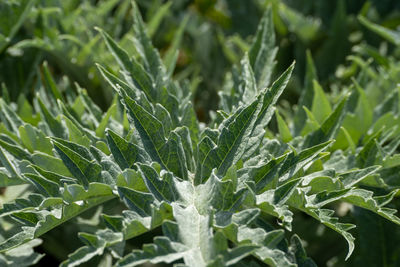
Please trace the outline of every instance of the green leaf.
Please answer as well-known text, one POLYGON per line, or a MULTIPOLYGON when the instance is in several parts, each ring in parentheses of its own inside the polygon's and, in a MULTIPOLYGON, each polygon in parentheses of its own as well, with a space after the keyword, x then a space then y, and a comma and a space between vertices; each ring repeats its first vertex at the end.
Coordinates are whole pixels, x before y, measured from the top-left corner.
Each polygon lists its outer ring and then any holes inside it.
POLYGON ((162 61, 158 52, 153 46, 149 37, 146 32, 145 25, 143 21, 138 8, 135 1, 131 1, 132 5, 133 21, 134 21, 133 26, 134 36, 137 41, 136 44, 136 49, 144 62, 143 66, 144 65, 147 71, 151 74, 154 79, 158 77, 163 77, 165 72, 164 65, 163 67, 162 61))
MULTIPOLYGON (((92 186, 88 186, 88 191, 85 191, 81 186, 81 191, 85 192, 85 202, 79 205, 73 202, 69 204, 58 207, 53 207, 53 212, 49 213, 46 209, 48 206, 40 202, 32 206, 31 201, 27 202, 29 209, 27 213, 33 215, 37 218, 40 218, 34 226, 22 226, 21 231, 17 234, 4 241, 0 244, 0 251, 2 252, 16 247, 42 235, 66 221, 76 217, 76 216, 93 207, 101 204, 115 197, 115 196, 111 194, 104 196, 102 195, 98 196, 96 191, 91 191, 91 188, 97 188, 92 186), (39 204, 44 205, 44 210, 41 210, 39 204), (36 210, 36 205, 39 206, 39 211, 36 210), (93 197, 86 198, 91 195, 93 197)), ((15 214, 23 217, 26 213, 23 212, 19 212, 15 214)), ((109 192, 112 192, 110 188, 109 192)), ((62 202, 59 202, 60 205, 62 202)))
POLYGON ((280 138, 281 138, 283 142, 287 143, 291 141, 293 138, 289 129, 285 121, 280 115, 278 111, 275 111, 275 115, 277 120, 279 133, 280 133, 280 138))
POLYGON ((372 165, 374 165, 378 157, 380 156, 378 152, 379 150, 379 145, 377 141, 377 140, 382 134, 382 128, 380 131, 376 133, 369 137, 369 139, 362 148, 357 154, 356 161, 357 159, 357 164, 361 167, 366 167, 372 165))
POLYGON ((59 191, 59 187, 58 184, 46 179, 46 178, 33 174, 25 174, 25 177, 31 181, 39 190, 49 197, 56 197, 60 195, 59 191))
POLYGON ((106 134, 108 145, 116 161, 121 168, 121 169, 132 168, 135 163, 142 162, 142 163, 147 161, 148 157, 142 149, 136 145, 127 141, 109 129, 108 129, 106 134))
POLYGON ((330 103, 327 98, 322 88, 316 80, 314 80, 313 83, 314 95, 313 93, 312 112, 319 124, 321 124, 328 118, 332 111, 331 108, 330 103))
POLYGON ((268 190, 257 196, 256 200, 256 204, 259 206, 262 211, 274 216, 281 220, 283 225, 287 230, 291 231, 292 227, 291 222, 292 224, 293 218, 293 213, 289 210, 288 206, 284 204, 295 188, 298 184, 299 180, 293 180, 279 187, 275 190, 268 190))
POLYGON ((248 106, 239 108, 235 113, 223 121, 220 127, 220 133, 218 137, 217 146, 211 150, 200 164, 201 164, 196 171, 196 183, 201 183, 210 176, 212 168, 217 168, 218 175, 224 175, 229 167, 237 162, 250 147, 257 145, 264 129, 256 128, 268 121, 272 115, 273 109, 272 105, 276 103, 277 99, 282 92, 289 78, 294 66, 292 65, 272 86, 270 89, 265 90, 248 106))
POLYGON ((10 177, 4 168, 1 168, 0 171, 0 187, 6 187, 15 185, 26 184, 27 182, 17 177, 10 177))
POLYGON ((357 184, 370 175, 371 175, 376 172, 382 167, 380 166, 371 166, 366 168, 358 170, 351 171, 343 173, 340 174, 340 179, 342 183, 345 188, 349 188, 357 184))
POLYGON ((346 105, 348 97, 344 97, 339 103, 334 110, 330 115, 322 124, 320 128, 314 131, 307 135, 302 146, 304 148, 310 147, 320 143, 325 142, 335 137, 336 134, 343 120, 346 110, 346 105))
POLYGON ((174 202, 180 197, 174 183, 174 176, 170 173, 165 173, 161 178, 155 169, 147 165, 142 164, 138 164, 139 168, 139 172, 140 172, 143 178, 148 189, 158 201, 174 202))
POLYGON ((369 100, 365 92, 356 81, 353 81, 355 87, 357 91, 358 96, 358 100, 356 108, 353 114, 348 114, 345 118, 343 122, 343 126, 348 132, 353 142, 357 143, 364 133, 368 131, 372 124, 373 120, 373 111, 369 100))
POLYGON ((348 231, 356 226, 352 224, 338 222, 338 218, 332 216, 335 211, 326 209, 319 208, 309 207, 305 196, 305 192, 301 189, 296 189, 295 194, 294 193, 288 202, 289 206, 296 208, 304 212, 319 221, 326 226, 332 229, 340 234, 345 238, 347 242, 349 247, 346 259, 350 257, 354 249, 354 238, 348 231))
POLYGON ((397 211, 396 209, 392 209, 383 207, 391 201, 398 191, 399 190, 395 190, 386 195, 377 197, 373 197, 373 192, 361 189, 354 189, 349 192, 344 199, 346 201, 352 204, 369 210, 374 212, 383 217, 399 225, 400 225, 400 218, 394 215, 397 211))
POLYGON ((296 260, 296 262, 298 265, 299 266, 316 267, 317 266, 311 258, 307 257, 306 252, 299 237, 296 234, 292 236, 291 239, 290 249, 295 256, 296 260))
POLYGON ((118 192, 121 198, 126 204, 130 209, 134 211, 141 216, 144 217, 151 215, 151 209, 150 205, 154 202, 154 197, 149 193, 141 192, 124 187, 118 187, 118 192))
POLYGON ((36 1, 34 0, 25 0, 18 3, 6 2, 1 4, 1 9, 0 16, 8 19, 11 21, 6 21, 7 24, 3 26, 10 26, 5 30, 7 31, 2 33, 7 37, 3 39, 0 43, 0 53, 3 53, 3 51, 14 37, 24 22, 28 17, 32 8, 36 1))
MULTIPOLYGON (((58 173, 53 172, 48 170, 46 170, 36 165, 30 165, 35 171, 46 179, 58 184, 62 185, 64 182, 69 183, 76 183, 76 179, 69 177, 61 175, 58 173)), ((63 165, 60 166, 64 166, 64 167, 68 173, 69 173, 65 166, 63 165)), ((59 159, 55 158, 53 158, 58 160, 60 160, 59 159)), ((62 165, 61 159, 60 161, 62 165)))
POLYGON ((112 104, 109 108, 106 113, 102 118, 95 132, 96 132, 96 136, 100 137, 101 138, 105 136, 107 126, 109 123, 111 117, 116 111, 117 106, 116 104, 112 104))
POLYGON ((168 139, 165 138, 165 131, 162 123, 134 100, 125 95, 124 98, 124 104, 128 110, 131 118, 140 137, 140 141, 152 160, 161 164, 161 166, 171 171, 175 174, 184 179, 187 179, 187 171, 185 155, 183 149, 182 143, 178 134, 173 131, 170 134, 168 139))
MULTIPOLYGON (((85 89, 81 88, 79 84, 75 83, 76 89, 77 87, 78 94, 85 108, 88 112, 88 116, 97 128, 97 126, 102 116, 102 111, 93 101, 88 95, 85 89)), ((60 102, 60 99, 56 101, 60 102)))
POLYGON ((358 20, 366 27, 388 41, 396 45, 400 45, 400 33, 396 31, 394 31, 379 25, 371 22, 363 16, 359 15, 358 20))
MULTIPOLYGON (((57 139, 52 138, 52 141, 54 145, 55 150, 57 151, 65 165, 69 170, 85 187, 89 187, 89 182, 95 182, 100 180, 101 166, 94 162, 89 160, 78 153, 76 148, 80 146, 77 145, 71 146, 71 143, 57 139)), ((80 149, 84 149, 81 146, 80 149)))
POLYGON ((213 208, 219 211, 231 211, 237 209, 241 204, 243 202, 244 190, 236 190, 237 183, 235 183, 234 177, 229 177, 229 175, 220 180, 214 171, 210 177, 205 183, 198 186, 195 189, 196 198, 194 202, 196 207, 200 214, 206 214, 213 208))
POLYGON ((262 102, 263 100, 262 106, 260 111, 257 115, 257 120, 253 129, 250 137, 248 141, 247 150, 243 155, 243 159, 246 160, 250 158, 254 152, 259 146, 261 142, 264 137, 265 132, 265 128, 269 122, 272 116, 274 111, 275 105, 279 97, 282 93, 286 86, 290 78, 294 68, 295 62, 293 62, 291 66, 271 85, 271 87, 261 92, 263 96, 262 102))
POLYGON ((181 243, 187 247, 187 255, 185 255, 185 263, 190 266, 206 266, 206 263, 213 253, 212 238, 212 231, 209 224, 209 215, 200 215, 194 205, 190 205, 183 207, 176 204, 173 207, 173 214, 178 226, 179 240, 180 238, 181 243))
POLYGON ((275 188, 278 183, 282 183, 287 181, 307 164, 314 161, 318 158, 319 153, 326 149, 331 143, 330 141, 323 143, 307 149, 305 149, 298 153, 294 151, 278 158, 274 159, 263 165, 249 169, 249 173, 242 178, 245 180, 253 179, 256 184, 256 192, 261 192, 268 189, 275 188))
POLYGON ((116 92, 118 92, 122 89, 124 89, 131 97, 135 97, 137 95, 131 88, 128 84, 108 71, 103 67, 100 65, 98 64, 96 65, 101 74, 104 78, 116 92))
POLYGON ((185 155, 186 161, 186 165, 189 171, 193 172, 195 168, 193 145, 194 139, 192 142, 189 129, 185 126, 183 126, 175 129, 175 133, 180 136, 180 140, 182 143, 183 148, 185 155))
POLYGON ((46 170, 60 175, 67 176, 72 176, 72 175, 68 169, 63 163, 63 161, 58 158, 43 153, 37 152, 32 155, 32 157, 33 163, 46 170))
POLYGON ((155 98, 155 92, 153 92, 153 88, 152 81, 149 75, 143 68, 140 64, 134 60, 131 60, 126 51, 121 48, 109 35, 102 30, 99 30, 103 37, 109 49, 120 65, 125 72, 129 73, 134 80, 134 84, 130 84, 137 88, 142 90, 150 100, 155 98))
POLYGON ((355 252, 355 258, 360 264, 365 265, 387 266, 391 265, 395 266, 400 263, 398 255, 399 251, 399 247, 396 245, 399 237, 398 225, 392 223, 370 211, 360 208, 355 207, 354 216, 357 226, 358 237, 355 252))
POLYGON ((12 144, 11 144, 0 139, 0 146, 10 153, 11 154, 16 158, 22 160, 26 160, 31 161, 31 155, 25 150, 19 146, 12 144))
POLYGON ((244 152, 246 147, 246 140, 250 135, 256 120, 256 114, 260 107, 261 97, 258 97, 255 101, 245 108, 238 109, 235 114, 234 114, 223 122, 223 127, 220 134, 219 134, 217 146, 208 153, 197 170, 196 171, 196 182, 201 183, 209 177, 213 168, 217 168, 218 172, 218 175, 224 175, 228 168, 239 160, 244 152))
POLYGON ((18 247, 10 250, 5 253, 0 255, 0 266, 19 266, 21 267, 30 266, 37 263, 43 258, 44 254, 41 254, 34 252, 34 248, 43 242, 39 239, 35 239, 25 244, 18 247))
POLYGON ((169 10, 172 4, 172 2, 168 2, 160 6, 154 15, 153 15, 151 19, 147 24, 147 26, 148 34, 150 38, 154 35, 158 28, 164 16, 169 13, 169 10))
POLYGON ((24 95, 23 96, 22 94, 18 96, 17 104, 18 106, 18 115, 20 118, 22 120, 27 123, 29 123, 33 125, 37 125, 39 123, 40 119, 40 118, 39 114, 34 114, 33 108, 32 107, 28 100, 26 99, 24 95))
POLYGON ((68 255, 68 259, 62 262, 60 266, 65 267, 72 266, 76 266, 82 264, 86 262, 90 259, 96 256, 100 256, 104 254, 104 247, 99 247, 85 246, 78 249, 72 253, 68 255))
POLYGON ((42 79, 44 83, 45 88, 52 94, 54 98, 63 101, 63 98, 59 90, 58 89, 56 84, 48 68, 48 63, 46 62, 45 61, 42 67, 42 79))
POLYGON ((186 249, 183 245, 173 242, 165 237, 156 237, 153 244, 145 244, 141 250, 135 250, 120 260, 118 262, 116 266, 122 267, 125 266, 135 266, 142 265, 149 262, 155 264, 163 262, 167 263, 171 263, 179 259, 183 258, 185 249, 186 249))
POLYGON ((288 256, 282 251, 276 248, 277 244, 284 238, 284 230, 276 230, 268 232, 261 228, 257 228, 239 227, 238 229, 237 238, 239 242, 243 242, 249 240, 253 244, 259 245, 261 247, 254 252, 254 255, 265 263, 271 266, 288 266, 292 267, 297 266, 291 262, 288 256))
POLYGON ((269 85, 271 76, 275 65, 275 57, 278 50, 275 46, 275 34, 272 19, 272 11, 269 7, 265 12, 260 22, 254 39, 249 52, 249 57, 250 63, 254 72, 255 79, 257 83, 257 87, 260 91, 265 88, 269 85))
POLYGON ((254 73, 251 67, 249 59, 248 54, 245 54, 245 55, 241 61, 241 71, 239 79, 238 90, 239 92, 243 94, 241 98, 241 102, 245 103, 246 105, 250 104, 256 99, 259 92, 255 78, 254 73))
POLYGON ((47 138, 45 134, 41 131, 29 124, 25 124, 24 126, 20 126, 19 129, 19 135, 24 146, 32 153, 34 152, 32 151, 40 151, 47 154, 52 154, 52 146, 49 138, 47 138))
POLYGON ((37 99, 39 104, 40 110, 42 116, 40 116, 44 119, 52 133, 57 137, 62 138, 66 138, 67 136, 67 132, 61 122, 60 117, 55 118, 49 111, 46 106, 39 97, 37 99))
MULTIPOLYGON (((187 14, 183 19, 175 33, 170 46, 164 56, 164 63, 166 67, 168 72, 168 76, 171 77, 175 68, 176 62, 178 58, 179 54, 179 47, 187 24, 189 19, 189 17, 187 14)), ((167 2, 163 7, 170 3, 172 2, 167 2)))
POLYGON ((65 121, 68 131, 69 139, 69 141, 76 143, 85 147, 89 147, 91 143, 90 139, 83 133, 79 130, 78 126, 73 123, 70 119, 65 116, 63 116, 63 120, 65 121))
POLYGON ((24 124, 23 122, 13 110, 5 103, 3 99, 0 99, 0 117, 1 121, 5 124, 8 130, 14 133, 17 133, 20 126, 24 124))

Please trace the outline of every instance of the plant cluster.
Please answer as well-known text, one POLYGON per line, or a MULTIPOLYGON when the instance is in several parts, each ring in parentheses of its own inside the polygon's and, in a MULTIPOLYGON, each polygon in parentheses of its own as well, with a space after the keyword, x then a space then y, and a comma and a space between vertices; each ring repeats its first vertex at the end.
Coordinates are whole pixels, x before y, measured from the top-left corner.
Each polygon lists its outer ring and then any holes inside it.
MULTIPOLYGON (((61 266, 135 266, 150 262, 154 264, 165 263, 179 266, 310 266, 329 260, 329 265, 368 266, 380 265, 397 266, 400 262, 400 248, 395 245, 400 239, 400 218, 396 216, 400 184, 400 127, 400 66, 396 59, 400 34, 373 23, 360 14, 358 19, 362 25, 393 44, 393 53, 382 47, 377 49, 363 42, 353 46, 349 65, 337 69, 338 82, 332 82, 332 92, 326 93, 321 87, 311 53, 307 52, 304 85, 297 105, 278 105, 278 101, 288 84, 296 64, 292 64, 275 78, 278 51, 273 21, 279 7, 282 16, 316 24, 276 1, 264 12, 253 39, 248 43, 236 36, 236 44, 243 44, 241 53, 229 49, 225 51, 236 64, 226 73, 219 95, 219 109, 210 113, 209 123, 200 122, 193 104, 197 75, 191 82, 176 73, 179 59, 178 48, 189 18, 184 19, 169 48, 162 56, 152 43, 151 38, 171 4, 164 4, 157 17, 146 25, 135 2, 130 6, 107 0, 97 11, 131 13, 132 29, 125 39, 118 42, 106 32, 122 23, 117 15, 110 26, 105 20, 96 30, 99 34, 88 36, 89 43, 82 46, 77 60, 87 67, 95 61, 103 83, 113 90, 111 103, 105 112, 91 98, 78 79, 55 79, 47 62, 40 67, 40 80, 25 81, 27 88, 34 88, 32 100, 20 95, 16 104, 4 84, 0 101, 0 184, 2 188, 0 216, 0 266, 29 266, 46 260, 38 246, 62 262, 61 266), (320 239, 336 243, 341 235, 348 248, 321 260, 307 256, 326 248, 320 239), (91 46, 100 42, 109 52, 89 58, 91 46), (59 237, 69 237, 63 244, 59 237)), ((16 28, 0 36, 0 48, 13 52, 46 46, 46 51, 79 75, 79 68, 66 62, 63 53, 77 53, 72 46, 64 45, 60 38, 74 40, 74 35, 59 36, 50 41, 34 38, 11 45, 9 39, 16 35, 16 28)), ((21 1, 20 18, 27 15, 34 1, 21 1)), ((73 15, 62 20, 63 28, 73 24, 73 15)), ((88 29, 71 28, 78 36, 88 34, 88 29)), ((211 11, 203 7, 203 13, 213 17, 211 11)))

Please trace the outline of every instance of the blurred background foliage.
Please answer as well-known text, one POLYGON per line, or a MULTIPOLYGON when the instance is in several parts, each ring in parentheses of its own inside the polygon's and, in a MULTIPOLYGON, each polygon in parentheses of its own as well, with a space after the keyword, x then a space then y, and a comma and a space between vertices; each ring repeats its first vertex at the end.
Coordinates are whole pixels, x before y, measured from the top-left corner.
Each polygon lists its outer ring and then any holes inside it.
MULTIPOLYGON (((223 83, 225 72, 237 63, 247 49, 262 14, 268 6, 272 6, 278 49, 276 73, 280 73, 288 67, 295 58, 297 63, 294 76, 284 98, 292 104, 296 104, 300 94, 305 73, 305 51, 309 50, 313 56, 322 87, 329 89, 330 82, 336 81, 338 67, 348 64, 346 58, 357 44, 366 42, 370 46, 381 49, 392 50, 392 46, 382 42, 380 37, 363 27, 357 17, 361 14, 370 20, 394 30, 400 23, 400 2, 393 0, 376 0, 372 1, 356 0, 314 1, 302 0, 228 0, 177 0, 168 2, 160 0, 137 0, 138 4, 147 23, 149 33, 155 45, 164 57, 173 56, 170 50, 175 50, 180 47, 175 74, 177 80, 190 79, 192 90, 196 91, 196 105, 199 118, 206 122, 209 118, 208 110, 215 110, 218 102, 217 92, 223 83)), ((111 91, 99 76, 94 63, 99 62, 113 70, 117 68, 94 26, 105 30, 127 50, 133 52, 129 47, 133 45, 129 1, 111 0, 104 1, 50 0, 6 0, 1 2, 0 15, 0 82, 6 86, 12 100, 16 101, 22 93, 27 99, 31 98, 41 77, 41 64, 46 60, 53 74, 65 87, 75 81, 88 90, 90 96, 105 110, 111 102, 112 98, 111 91)))
MULTIPOLYGON (((167 65, 174 62, 173 57, 178 57, 174 74, 176 80, 187 83, 195 94, 195 106, 198 118, 205 122, 211 120, 210 111, 216 110, 219 102, 218 92, 222 91, 226 72, 238 63, 247 50, 263 13, 270 5, 273 13, 276 38, 277 54, 273 80, 296 59, 294 75, 280 102, 280 112, 285 119, 290 121, 291 115, 299 111, 298 104, 311 108, 318 122, 318 111, 311 102, 316 98, 318 102, 328 100, 333 106, 344 93, 354 90, 353 79, 364 89, 369 107, 375 111, 365 117, 365 106, 355 104, 351 116, 359 116, 365 125, 351 125, 351 119, 343 123, 344 130, 339 133, 338 141, 333 149, 350 149, 362 139, 357 127, 379 130, 382 126, 399 124, 400 94, 396 84, 400 82, 400 31, 400 1, 396 0, 245 0, 136 0, 147 25, 148 32, 167 65), (309 86, 313 79, 317 80, 328 95, 316 97, 312 94, 299 102, 300 97, 309 86), (310 59, 315 64, 310 73, 310 59)), ((31 102, 34 95, 49 81, 46 73, 50 71, 60 91, 76 90, 75 82, 85 89, 96 103, 105 111, 113 101, 113 93, 97 71, 95 63, 99 63, 115 73, 119 67, 109 52, 95 27, 100 27, 110 34, 131 56, 135 55, 130 1, 116 0, 2 0, 0 4, 0 73, 1 95, 4 99, 18 103, 16 108, 20 115, 26 112, 24 102, 31 102)), ((400 230, 392 224, 367 211, 356 209, 348 220, 357 222, 356 251, 345 266, 380 266, 383 261, 390 267, 400 262, 397 245, 400 239, 400 230)), ((303 233, 302 238, 308 243, 307 252, 319 266, 342 266, 347 247, 341 237, 321 227, 309 218, 299 215, 293 224, 296 232, 303 233)), ((60 237, 67 237, 76 225, 67 223, 63 228, 44 236, 45 244, 52 244, 44 250, 52 250, 56 261, 66 256, 74 246, 72 243, 58 244, 60 237)), ((400 159, 387 158, 383 163, 386 168, 399 168, 394 162, 400 159)), ((281 130, 278 120, 271 127, 271 135, 281 130)), ((13 199, 8 190, 6 195, 0 191, 1 200, 13 199)), ((308 118, 305 125, 311 130, 314 122, 308 118)), ((365 99, 362 93, 354 102, 361 103, 365 99)), ((290 127, 293 134, 299 134, 294 123, 290 127)), ((398 210, 400 206, 398 197, 394 203, 398 210)), ((88 222, 93 214, 84 214, 88 222)), ((341 216, 347 217, 345 210, 341 216)), ((90 223, 82 224, 90 228, 90 223)))

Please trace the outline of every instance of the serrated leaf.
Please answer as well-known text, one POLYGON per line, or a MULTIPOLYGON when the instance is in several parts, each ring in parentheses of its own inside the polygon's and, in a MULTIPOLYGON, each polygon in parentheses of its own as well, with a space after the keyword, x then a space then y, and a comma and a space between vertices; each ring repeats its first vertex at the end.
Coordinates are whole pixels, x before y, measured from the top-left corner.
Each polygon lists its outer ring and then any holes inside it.
POLYGON ((109 129, 108 128, 106 137, 107 139, 108 145, 116 161, 121 168, 122 169, 128 168, 132 168, 134 163, 142 162, 142 163, 148 160, 148 156, 146 154, 141 148, 134 144, 127 141, 109 129))
POLYGON ((149 73, 155 78, 160 76, 162 77, 165 71, 159 53, 154 48, 149 37, 146 32, 145 26, 136 3, 132 1, 133 24, 133 28, 135 39, 137 40, 136 45, 137 45, 136 49, 139 53, 141 57, 144 61, 144 65, 149 73))
POLYGON ((60 195, 59 190, 59 185, 47 179, 34 174, 25 174, 25 177, 32 181, 34 185, 46 195, 49 197, 55 197, 60 195))
POLYGON ((35 253, 33 248, 41 244, 43 242, 39 239, 35 239, 25 244, 14 249, 12 249, 3 254, 0 255, 0 266, 17 266, 21 267, 30 266, 37 263, 41 259, 43 258, 44 254, 35 253))
POLYGON ((0 139, 0 146, 11 154, 16 158, 20 160, 25 160, 23 159, 30 161, 32 160, 31 157, 30 153, 29 153, 22 148, 16 145, 12 144, 11 144, 0 139))
POLYGON ((60 175, 67 176, 72 176, 72 175, 68 169, 63 163, 63 161, 58 158, 45 154, 38 152, 37 152, 32 155, 32 159, 33 163, 46 170, 60 175))
POLYGON ((349 188, 355 185, 360 182, 367 177, 378 171, 381 167, 379 166, 371 166, 366 168, 358 170, 346 172, 340 174, 340 179, 342 183, 345 188, 349 188))
POLYGON ((72 253, 68 255, 68 259, 62 262, 60 266, 66 267, 71 266, 76 266, 84 263, 96 256, 103 255, 104 251, 104 247, 102 247, 85 246, 78 249, 72 253))
POLYGON ((4 241, 0 245, 0 251, 5 251, 14 248, 31 240, 42 235, 55 227, 68 220, 75 217, 88 209, 98 205, 113 198, 114 198, 113 194, 106 197, 94 197, 90 199, 87 199, 85 203, 79 205, 75 203, 71 203, 62 207, 62 213, 60 209, 55 209, 53 213, 49 213, 47 210, 41 211, 35 211, 36 214, 40 215, 41 218, 34 227, 30 226, 22 226, 21 231, 17 234, 4 241))
POLYGON ((326 226, 332 229, 342 235, 346 240, 348 244, 348 252, 346 258, 347 259, 350 257, 354 249, 354 238, 348 231, 356 226, 352 224, 338 222, 338 218, 332 216, 334 212, 333 210, 312 208, 307 208, 307 201, 302 197, 303 193, 299 188, 296 193, 289 201, 289 205, 298 209, 304 212, 319 221, 326 226))
POLYGON ((129 112, 131 119, 132 119, 140 137, 140 140, 144 148, 152 160, 161 164, 161 166, 171 171, 183 179, 187 179, 187 173, 186 160, 181 141, 179 136, 174 131, 170 132, 168 139, 165 138, 165 133, 163 125, 160 121, 147 111, 140 105, 136 101, 125 95, 124 102, 129 112))
POLYGON ((68 131, 69 135, 69 139, 70 141, 81 145, 87 147, 89 147, 91 143, 89 138, 79 130, 79 128, 68 118, 64 116, 63 119, 65 121, 68 131))
POLYGON ((10 106, 6 104, 2 98, 0 100, 0 117, 1 121, 5 124, 8 130, 14 133, 17 133, 20 126, 24 124, 23 122, 18 116, 10 107, 10 106))
POLYGON ((307 257, 305 250, 302 244, 300 238, 296 235, 292 235, 291 240, 290 251, 294 254, 296 259, 296 263, 301 267, 315 267, 317 266, 311 258, 307 257))
POLYGON ((196 207, 201 214, 205 214, 210 211, 211 208, 221 211, 235 210, 241 203, 243 199, 244 190, 236 191, 236 186, 234 181, 228 178, 227 180, 223 180, 218 177, 214 171, 208 180, 204 184, 198 185, 195 189, 196 198, 194 202, 196 207))
MULTIPOLYGON (((79 150, 74 150, 66 146, 67 142, 60 143, 60 140, 53 139, 54 147, 69 170, 85 187, 89 186, 89 182, 95 182, 100 180, 101 166, 96 163, 85 158, 77 152, 79 150)), ((72 147, 78 147, 76 145, 72 147)))
POLYGON ((173 174, 169 173, 165 173, 161 178, 155 169, 147 165, 142 164, 138 164, 139 168, 139 172, 140 172, 143 178, 148 189, 153 195, 157 200, 161 201, 172 202, 176 201, 180 197, 175 187, 173 174))
POLYGON ((344 97, 336 107, 329 117, 323 122, 320 128, 314 131, 307 135, 302 146, 304 148, 313 146, 322 142, 325 142, 334 138, 343 120, 346 110, 345 106, 347 102, 348 97, 344 97))
POLYGON ((134 60, 131 60, 126 51, 121 48, 109 35, 102 30, 100 32, 105 40, 108 47, 111 52, 125 72, 129 73, 134 80, 132 85, 141 90, 151 99, 156 98, 152 89, 153 87, 153 83, 149 75, 143 68, 143 67, 134 60))
POLYGON ((284 205, 294 191, 297 186, 301 181, 300 179, 296 179, 288 182, 276 188, 277 189, 268 190, 259 195, 256 196, 256 203, 261 209, 261 210, 279 218, 282 222, 285 227, 291 232, 291 225, 293 213, 289 210, 287 205, 284 205))
POLYGON ((97 231, 95 235, 90 234, 86 233, 79 233, 79 237, 83 242, 87 244, 86 246, 80 248, 73 253, 68 255, 68 259, 62 262, 60 266, 76 266, 84 263, 88 261, 94 257, 98 255, 103 255, 105 248, 111 246, 116 243, 123 241, 123 237, 121 233, 115 233, 107 229, 105 230, 101 230, 97 231))
POLYGON ((124 201, 130 209, 136 212, 141 216, 144 217, 151 215, 151 210, 150 205, 154 202, 154 198, 151 194, 130 189, 123 187, 118 187, 118 191, 120 196, 124 201))
POLYGON ((269 7, 265 12, 260 22, 254 39, 249 52, 249 58, 254 74, 258 89, 263 89, 267 87, 270 82, 270 78, 272 74, 275 63, 275 57, 278 49, 275 46, 275 34, 272 21, 272 11, 269 7))
POLYGON ((61 138, 65 138, 67 137, 66 132, 67 132, 63 125, 62 125, 60 120, 59 117, 55 118, 50 112, 40 98, 37 98, 39 104, 40 110, 42 116, 41 116, 46 122, 50 130, 53 134, 55 136, 61 138))
POLYGON ((271 85, 271 87, 265 90, 261 93, 263 96, 263 100, 262 106, 260 111, 257 115, 257 119, 254 127, 248 141, 247 150, 243 156, 244 161, 245 160, 251 157, 254 152, 260 144, 264 136, 265 132, 264 128, 266 127, 270 120, 273 114, 275 108, 274 106, 285 88, 291 76, 294 66, 295 62, 293 62, 291 66, 271 85))
POLYGON ((213 168, 217 168, 218 175, 224 175, 229 167, 237 162, 249 148, 259 142, 260 130, 258 127, 264 125, 265 121, 268 121, 272 115, 273 108, 272 106, 282 92, 289 78, 294 66, 292 65, 272 86, 271 88, 262 92, 252 103, 245 107, 239 109, 232 115, 226 119, 221 125, 221 129, 218 138, 217 146, 209 152, 196 171, 196 183, 200 183, 210 175, 213 168), (257 139, 252 141, 252 138, 257 139))
POLYGON ((276 160, 272 160, 263 166, 257 167, 250 171, 250 177, 254 177, 254 181, 256 184, 256 191, 259 192, 272 188, 275 188, 278 183, 282 183, 287 181, 295 174, 304 166, 310 162, 316 159, 319 153, 328 147, 331 142, 329 141, 318 145, 304 150, 298 153, 292 152, 279 158, 276 160))
POLYGON ((117 262, 116 266, 122 267, 125 266, 135 266, 144 264, 149 262, 153 264, 159 263, 161 262, 170 263, 179 259, 183 257, 186 248, 182 245, 178 243, 170 242, 172 241, 165 237, 156 237, 153 244, 147 244, 143 246, 142 250, 137 250, 132 252, 117 262))
POLYGON ((32 153, 34 152, 32 151, 40 151, 44 153, 51 154, 52 152, 52 146, 50 140, 39 130, 35 128, 32 125, 28 124, 23 125, 25 126, 20 126, 19 129, 19 135, 24 146, 32 153))
POLYGON ((237 237, 238 241, 241 242, 248 240, 255 244, 260 245, 260 248, 256 250, 254 254, 264 262, 272 266, 288 266, 292 267, 297 266, 291 262, 284 252, 276 248, 276 245, 283 239, 284 231, 282 230, 278 230, 267 232, 261 228, 257 228, 239 227, 237 237))

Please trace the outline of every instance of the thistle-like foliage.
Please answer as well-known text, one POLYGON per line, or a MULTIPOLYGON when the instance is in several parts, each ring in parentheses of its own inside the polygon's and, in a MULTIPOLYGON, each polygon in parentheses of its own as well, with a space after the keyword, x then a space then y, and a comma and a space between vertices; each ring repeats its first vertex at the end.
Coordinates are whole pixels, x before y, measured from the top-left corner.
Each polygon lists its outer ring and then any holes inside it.
MULTIPOLYGON (((294 63, 274 81, 270 81, 276 53, 271 11, 267 11, 261 21, 250 49, 232 75, 232 80, 220 94, 222 108, 207 127, 199 123, 194 112, 191 93, 186 84, 179 84, 171 78, 177 57, 168 57, 166 65, 149 39, 137 7, 133 5, 135 57, 131 57, 103 30, 99 29, 108 48, 120 66, 118 75, 100 64, 97 68, 116 93, 113 103, 104 115, 84 90, 75 84, 77 93, 59 90, 45 64, 43 68, 44 82, 31 106, 27 101, 20 101, 19 106, 0 99, 0 135, 1 187, 25 189, 21 197, 3 205, 0 214, 4 221, 11 221, 19 228, 1 232, 4 239, 0 244, 0 262, 21 266, 35 263, 42 257, 32 251, 27 257, 14 258, 17 251, 35 246, 42 235, 94 207, 101 207, 118 198, 125 205, 122 212, 101 215, 102 228, 77 234, 83 244, 63 262, 61 266, 76 266, 97 257, 109 257, 115 266, 135 266, 144 263, 177 263, 186 266, 236 266, 268 264, 272 266, 314 266, 313 261, 307 257, 298 235, 291 233, 295 211, 303 212, 343 236, 349 244, 348 258, 354 249, 354 236, 349 232, 355 225, 339 221, 329 204, 341 201, 369 210, 399 225, 400 219, 394 215, 395 210, 385 207, 397 193, 396 186, 385 187, 380 184, 378 151, 387 158, 392 156, 399 141, 389 129, 377 132, 363 142, 353 140, 362 136, 349 133, 350 155, 345 157, 342 150, 334 151, 334 140, 341 128, 346 135, 346 114, 357 102, 363 110, 364 94, 359 86, 353 95, 342 95, 333 108, 316 81, 303 98, 314 97, 314 102, 303 101, 305 112, 298 111, 292 128, 275 110, 276 104, 291 76, 294 63), (126 241, 153 230, 158 233, 151 243, 126 252, 126 241), (276 113, 280 137, 274 139, 267 131, 268 123, 276 113), (369 185, 383 188, 388 192, 378 195, 360 186, 363 182, 369 185), (271 216, 276 217, 278 224, 271 225, 271 216)), ((364 120, 371 125, 369 117, 364 120)))

